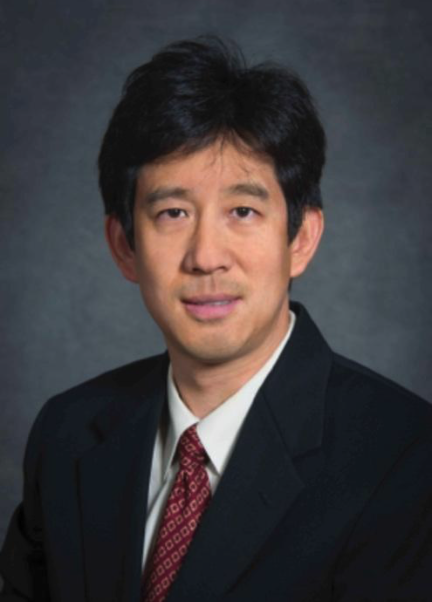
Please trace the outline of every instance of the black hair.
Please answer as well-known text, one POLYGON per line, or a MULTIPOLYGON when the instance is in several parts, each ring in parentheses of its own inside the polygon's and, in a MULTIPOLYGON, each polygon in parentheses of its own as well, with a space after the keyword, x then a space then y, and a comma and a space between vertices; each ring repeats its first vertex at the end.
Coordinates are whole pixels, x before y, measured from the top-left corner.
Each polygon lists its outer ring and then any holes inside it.
POLYGON ((291 241, 298 232, 306 207, 323 207, 319 183, 325 159, 325 135, 308 89, 297 75, 285 68, 269 63, 248 67, 241 51, 234 43, 226 43, 214 36, 176 42, 165 47, 148 62, 134 70, 126 80, 121 99, 113 114, 103 140, 99 158, 99 182, 106 213, 115 215, 121 222, 131 248, 133 248, 133 212, 137 173, 140 167, 175 152, 190 153, 207 146, 219 139, 227 139, 234 144, 238 143, 271 160, 288 206, 288 237, 291 241))

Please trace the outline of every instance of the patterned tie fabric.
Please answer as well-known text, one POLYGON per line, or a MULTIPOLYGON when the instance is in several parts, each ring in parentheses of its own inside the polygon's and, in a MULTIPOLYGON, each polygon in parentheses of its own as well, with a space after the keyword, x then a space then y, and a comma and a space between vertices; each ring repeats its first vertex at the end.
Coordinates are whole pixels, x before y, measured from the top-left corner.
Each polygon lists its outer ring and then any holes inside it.
POLYGON ((189 547, 202 515, 210 500, 211 496, 210 484, 205 467, 207 456, 196 430, 196 424, 184 431, 179 441, 177 452, 179 457, 180 467, 170 493, 159 530, 154 550, 145 573, 142 594, 142 602, 163 602, 180 568, 183 559, 189 547))

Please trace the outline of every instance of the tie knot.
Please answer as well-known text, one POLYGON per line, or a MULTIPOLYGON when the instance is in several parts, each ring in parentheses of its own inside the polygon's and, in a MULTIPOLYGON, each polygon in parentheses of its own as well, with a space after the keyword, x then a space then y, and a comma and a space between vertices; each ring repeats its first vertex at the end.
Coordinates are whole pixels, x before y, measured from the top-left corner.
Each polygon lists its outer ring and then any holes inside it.
POLYGON ((199 438, 197 431, 197 425, 195 424, 187 429, 180 438, 178 445, 178 451, 181 468, 187 468, 194 464, 204 465, 207 460, 207 454, 199 438))

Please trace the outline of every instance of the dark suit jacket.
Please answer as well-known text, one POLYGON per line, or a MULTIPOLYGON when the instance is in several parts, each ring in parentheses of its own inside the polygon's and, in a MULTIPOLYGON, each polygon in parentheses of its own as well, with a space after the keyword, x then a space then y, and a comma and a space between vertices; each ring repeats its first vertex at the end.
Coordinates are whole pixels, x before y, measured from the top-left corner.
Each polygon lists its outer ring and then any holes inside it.
MULTIPOLYGON (((432 406, 394 384, 332 352, 303 307, 293 304, 298 317, 292 337, 253 403, 229 463, 169 595, 168 602, 307 602, 318 601, 383 602, 387 601, 424 602, 432 600, 432 406)), ((1 602, 44 599, 60 602, 138 602, 149 474, 156 429, 166 397, 167 354, 114 370, 50 400, 41 411, 31 433, 26 451, 24 500, 15 513, 2 551, 0 566, 6 582, 1 602)))

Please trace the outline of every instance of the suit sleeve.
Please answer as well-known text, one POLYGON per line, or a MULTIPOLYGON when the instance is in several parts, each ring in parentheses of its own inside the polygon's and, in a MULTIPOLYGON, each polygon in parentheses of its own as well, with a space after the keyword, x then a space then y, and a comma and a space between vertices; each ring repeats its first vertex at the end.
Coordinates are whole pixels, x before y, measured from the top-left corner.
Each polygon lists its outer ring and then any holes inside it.
POLYGON ((0 573, 3 577, 4 583, 0 596, 0 602, 22 602, 23 600, 35 602, 49 602, 48 581, 43 540, 42 520, 37 481, 37 469, 43 449, 43 435, 46 416, 50 403, 48 402, 41 410, 31 430, 26 449, 24 461, 24 491, 23 502, 18 505, 11 519, 3 547, 0 553, 0 573))
POLYGON ((429 434, 417 441, 405 451, 379 486, 357 522, 346 547, 339 560, 335 575, 334 602, 428 602, 432 599, 432 438, 429 434))

